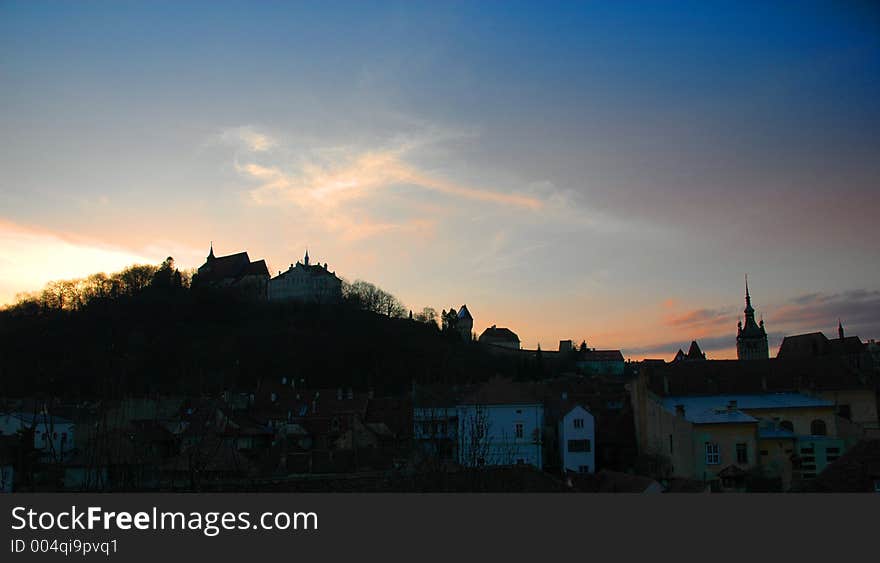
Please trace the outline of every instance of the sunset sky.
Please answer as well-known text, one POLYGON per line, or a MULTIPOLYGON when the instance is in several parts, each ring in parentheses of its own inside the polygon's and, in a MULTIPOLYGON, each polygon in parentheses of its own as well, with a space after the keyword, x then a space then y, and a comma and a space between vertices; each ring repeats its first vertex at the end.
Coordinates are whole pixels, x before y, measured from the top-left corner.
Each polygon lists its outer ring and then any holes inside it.
POLYGON ((669 357, 696 337, 712 359, 734 356, 736 322, 743 309, 743 276, 748 272, 753 302, 770 335, 771 355, 785 334, 821 330, 832 335, 840 317, 850 334, 880 339, 880 9, 870 2, 758 2, 630 3, 400 2, 84 2, 0 2, 0 12, 0 304, 47 282, 174 256, 182 268, 201 265, 211 240, 218 255, 247 250, 252 259, 266 258, 274 275, 308 253, 348 280, 367 279, 395 294, 411 309, 468 305, 478 331, 494 323, 516 331, 526 347, 556 348, 559 339, 586 339, 590 346, 622 349, 627 358, 669 357))

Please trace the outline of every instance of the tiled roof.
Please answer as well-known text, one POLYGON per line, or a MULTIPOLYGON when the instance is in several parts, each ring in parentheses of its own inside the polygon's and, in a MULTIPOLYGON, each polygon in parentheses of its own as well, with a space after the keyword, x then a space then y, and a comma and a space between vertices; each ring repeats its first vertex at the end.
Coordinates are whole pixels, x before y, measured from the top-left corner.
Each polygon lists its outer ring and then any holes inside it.
POLYGON ((623 362, 624 358, 620 350, 588 350, 579 354, 581 354, 580 361, 623 362))
POLYGON ((512 404, 538 404, 542 401, 537 394, 537 389, 533 384, 522 382, 515 382, 499 377, 495 377, 477 388, 463 398, 462 404, 483 404, 487 405, 512 404))
POLYGON ((682 404, 699 408, 723 408, 733 402, 737 403, 735 408, 748 410, 759 409, 769 409, 815 407, 833 407, 833 402, 827 400, 798 393, 767 393, 765 394, 724 394, 705 396, 674 396, 662 398, 664 405, 672 405, 673 411, 676 404, 682 404))
POLYGON ((198 275, 199 282, 214 282, 229 279, 237 279, 247 275, 254 275, 269 276, 269 271, 264 259, 256 262, 251 262, 246 251, 234 254, 210 259, 199 268, 198 275))
POLYGON ((487 328, 480 336, 478 340, 482 342, 491 340, 496 341, 503 341, 518 342, 520 341, 517 335, 508 328, 494 326, 487 328))
POLYGON ((650 389, 655 393, 663 395, 688 395, 747 394, 780 391, 794 391, 800 389, 831 390, 836 389, 868 389, 874 386, 869 374, 861 373, 848 366, 837 358, 828 356, 813 358, 752 360, 748 361, 730 360, 711 360, 695 362, 642 362, 642 370, 650 389))

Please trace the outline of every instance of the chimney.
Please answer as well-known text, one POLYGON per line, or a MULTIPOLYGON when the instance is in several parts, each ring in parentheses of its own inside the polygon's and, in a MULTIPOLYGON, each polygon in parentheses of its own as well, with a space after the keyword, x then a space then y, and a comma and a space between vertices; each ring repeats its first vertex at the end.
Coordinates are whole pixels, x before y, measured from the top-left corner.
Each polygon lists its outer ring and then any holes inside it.
POLYGON ((675 406, 676 415, 681 417, 685 417, 685 406, 681 404, 679 404, 675 406))

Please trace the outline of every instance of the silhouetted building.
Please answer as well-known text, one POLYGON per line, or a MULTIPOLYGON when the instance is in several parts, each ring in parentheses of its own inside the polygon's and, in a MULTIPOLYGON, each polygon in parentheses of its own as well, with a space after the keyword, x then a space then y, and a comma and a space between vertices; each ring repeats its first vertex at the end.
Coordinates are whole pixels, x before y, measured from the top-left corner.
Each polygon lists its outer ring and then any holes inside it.
POLYGON ((688 353, 686 355, 680 348, 678 351, 672 361, 672 362, 691 361, 701 361, 706 360, 706 356, 699 347, 698 343, 694 339, 691 343, 688 353))
POLYGON ((517 335, 508 328, 500 328, 493 325, 483 331, 479 338, 479 343, 518 350, 520 347, 520 341, 517 335))
POLYGON ((625 364, 624 358, 620 350, 607 350, 587 349, 577 351, 576 366, 581 373, 589 375, 596 375, 601 374, 617 376, 623 376, 625 364))
POLYGON ((845 337, 842 322, 838 321, 838 339, 830 339, 820 332, 789 336, 784 338, 777 355, 779 359, 813 358, 827 356, 833 356, 841 359, 853 367, 860 369, 869 369, 872 365, 872 358, 867 345, 856 336, 845 337))
POLYGON ((741 322, 738 323, 737 341, 737 356, 739 360, 744 360, 765 359, 769 358, 769 350, 767 336, 762 318, 759 324, 755 322, 755 312, 752 307, 747 280, 746 278, 746 296, 745 294, 746 305, 744 312, 745 323, 741 322))
POLYGON ((473 326, 473 318, 465 303, 458 312, 458 316, 457 329, 461 335, 462 339, 466 342, 472 340, 473 326))
POLYGON ((342 298, 342 282, 333 272, 328 270, 327 264, 310 264, 310 259, 307 250, 303 260, 291 265, 288 271, 282 273, 268 281, 268 300, 277 301, 291 300, 312 303, 339 303, 342 298))
POLYGON ((261 299, 265 299, 267 294, 267 286, 270 275, 265 260, 251 262, 246 251, 227 256, 215 257, 212 244, 205 263, 199 267, 192 283, 194 287, 209 287, 217 289, 229 289, 236 290, 250 297, 261 299))

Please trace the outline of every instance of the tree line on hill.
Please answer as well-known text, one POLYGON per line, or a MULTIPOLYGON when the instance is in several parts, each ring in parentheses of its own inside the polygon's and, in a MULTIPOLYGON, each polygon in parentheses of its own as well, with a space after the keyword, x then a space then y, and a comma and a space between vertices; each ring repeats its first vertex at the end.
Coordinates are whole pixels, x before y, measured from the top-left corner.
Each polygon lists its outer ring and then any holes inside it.
POLYGON ((408 312, 396 297, 366 281, 344 284, 343 303, 333 306, 287 302, 254 301, 232 292, 191 287, 192 272, 180 271, 170 257, 158 265, 135 265, 110 275, 96 274, 80 279, 49 283, 41 292, 21 296, 18 302, 0 311, 0 393, 9 396, 42 395, 90 398, 107 398, 149 393, 218 394, 227 391, 253 392, 261 379, 285 376, 315 388, 346 386, 386 394, 405 393, 413 383, 469 383, 500 375, 521 379, 542 378, 544 368, 528 359, 500 357, 462 339, 448 322, 438 325, 436 311, 428 306, 415 314, 408 312))

